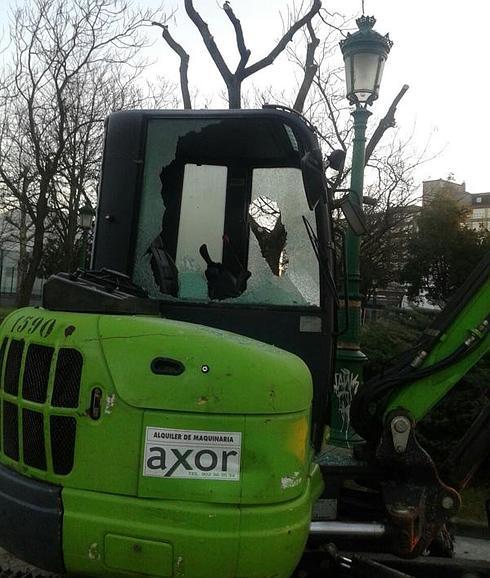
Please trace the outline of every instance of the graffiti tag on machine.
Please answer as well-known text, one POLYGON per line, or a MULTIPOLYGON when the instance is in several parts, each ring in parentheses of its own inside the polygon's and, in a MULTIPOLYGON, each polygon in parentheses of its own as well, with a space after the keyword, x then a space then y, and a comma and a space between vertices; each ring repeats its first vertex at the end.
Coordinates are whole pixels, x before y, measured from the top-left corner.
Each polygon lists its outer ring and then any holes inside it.
POLYGON ((223 432, 146 427, 146 433, 144 455, 143 476, 147 476, 167 478, 186 478, 236 481, 240 479, 241 432, 223 432))
POLYGON ((333 391, 337 398, 339 411, 342 421, 341 432, 345 432, 347 438, 350 425, 350 408, 353 398, 356 393, 359 386, 359 376, 352 373, 348 368, 341 368, 340 372, 335 373, 333 391))

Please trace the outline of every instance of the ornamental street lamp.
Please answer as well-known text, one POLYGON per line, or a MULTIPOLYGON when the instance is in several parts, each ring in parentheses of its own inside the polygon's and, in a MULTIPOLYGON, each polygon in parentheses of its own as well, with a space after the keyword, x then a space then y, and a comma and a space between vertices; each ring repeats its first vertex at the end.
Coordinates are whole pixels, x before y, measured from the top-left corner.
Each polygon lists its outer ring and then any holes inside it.
POLYGON ((78 218, 78 225, 82 230, 82 245, 80 255, 80 268, 84 269, 86 267, 87 259, 88 237, 88 233, 92 226, 93 219, 95 215, 95 210, 88 204, 86 204, 79 209, 78 218))
MULTIPOLYGON (((362 213, 363 189, 367 119, 371 114, 367 108, 377 99, 384 65, 393 43, 387 34, 385 37, 373 30, 375 18, 362 15, 357 21, 358 30, 341 41, 340 46, 344 58, 347 93, 347 99, 355 108, 352 113, 354 121, 354 133, 350 190, 348 200, 362 213)), ((362 386, 362 377, 363 365, 367 358, 362 352, 360 346, 361 312, 360 277, 360 236, 349 226, 346 235, 347 287, 343 287, 348 299, 347 326, 338 341, 335 377, 333 387, 330 444, 348 446, 356 437, 350 426, 350 404, 358 387, 362 386)))

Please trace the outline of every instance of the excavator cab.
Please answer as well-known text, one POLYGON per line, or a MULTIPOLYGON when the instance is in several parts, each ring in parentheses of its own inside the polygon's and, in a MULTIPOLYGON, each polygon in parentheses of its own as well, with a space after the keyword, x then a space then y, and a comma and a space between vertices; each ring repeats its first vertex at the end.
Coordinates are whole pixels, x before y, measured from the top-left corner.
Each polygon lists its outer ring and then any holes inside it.
POLYGON ((238 333, 296 354, 308 365, 314 381, 313 438, 319 448, 327 411, 327 383, 332 371, 335 316, 335 291, 332 279, 331 227, 322 159, 314 133, 298 115, 270 108, 264 110, 128 112, 115 113, 108 120, 93 261, 93 269, 109 268, 126 274, 157 303, 161 316, 238 333))

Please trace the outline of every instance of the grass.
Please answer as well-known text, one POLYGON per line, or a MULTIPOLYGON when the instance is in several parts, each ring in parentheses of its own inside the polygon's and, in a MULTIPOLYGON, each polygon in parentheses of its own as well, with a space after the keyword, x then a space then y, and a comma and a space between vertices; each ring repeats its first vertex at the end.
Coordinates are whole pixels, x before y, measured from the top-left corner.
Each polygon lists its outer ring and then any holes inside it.
POLYGON ((16 308, 15 306, 1 306, 0 304, 0 322, 3 321, 4 318, 16 308))
POLYGON ((490 498, 490 482, 487 482, 480 485, 472 486, 465 489, 462 493, 463 504, 457 517, 462 520, 483 524, 487 524, 488 520, 487 519, 485 502, 490 498))
POLYGON ((10 307, 12 308, 6 307, 4 307, 0 306, 0 325, 2 324, 4 320, 8 315, 10 313, 17 308, 14 307, 10 307))

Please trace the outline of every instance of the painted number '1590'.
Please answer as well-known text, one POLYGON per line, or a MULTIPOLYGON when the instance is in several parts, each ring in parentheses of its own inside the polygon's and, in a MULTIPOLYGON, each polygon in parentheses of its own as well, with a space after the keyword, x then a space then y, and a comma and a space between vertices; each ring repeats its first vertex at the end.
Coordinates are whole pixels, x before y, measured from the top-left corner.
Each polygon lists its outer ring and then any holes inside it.
POLYGON ((30 334, 38 333, 41 337, 46 338, 51 334, 56 324, 56 320, 54 319, 32 316, 21 316, 12 324, 11 332, 26 332, 30 334))

